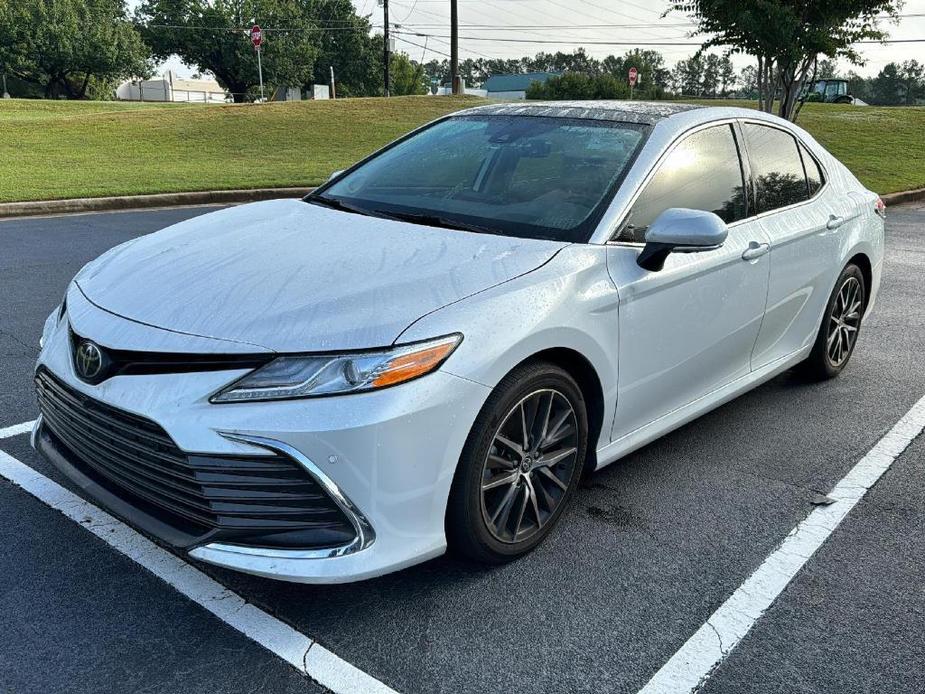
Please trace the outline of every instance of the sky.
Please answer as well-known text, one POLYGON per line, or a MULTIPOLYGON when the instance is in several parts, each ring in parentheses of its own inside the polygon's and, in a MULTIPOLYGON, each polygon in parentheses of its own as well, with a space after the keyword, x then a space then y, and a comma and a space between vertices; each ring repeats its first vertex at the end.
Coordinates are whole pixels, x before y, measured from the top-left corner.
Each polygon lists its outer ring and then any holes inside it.
MULTIPOLYGON (((650 47, 662 53, 669 67, 692 54, 697 46, 644 46, 645 42, 666 43, 696 43, 698 39, 689 36, 690 22, 681 14, 661 15, 668 6, 668 0, 458 0, 460 28, 460 59, 486 57, 511 58, 544 52, 568 52, 580 47, 596 57, 623 53, 635 46, 650 47), (603 45, 608 43, 628 45, 603 45)), ((390 0, 390 22, 395 32, 396 47, 416 60, 442 59, 449 55, 449 0, 390 0)), ((863 75, 874 77, 886 63, 915 59, 925 63, 925 43, 866 45, 858 47, 867 64, 858 68, 842 61, 839 66, 843 72, 850 68, 863 75)), ((884 21, 883 26, 893 39, 925 39, 925 0, 905 0, 899 25, 884 21)), ((376 31, 382 31, 383 18, 380 0, 352 0, 359 13, 369 16, 376 31)), ((173 69, 182 77, 195 71, 173 58, 165 66, 173 69)), ((732 56, 738 70, 753 62, 748 56, 732 56)), ((137 5, 140 0, 129 0, 129 7, 137 5)))

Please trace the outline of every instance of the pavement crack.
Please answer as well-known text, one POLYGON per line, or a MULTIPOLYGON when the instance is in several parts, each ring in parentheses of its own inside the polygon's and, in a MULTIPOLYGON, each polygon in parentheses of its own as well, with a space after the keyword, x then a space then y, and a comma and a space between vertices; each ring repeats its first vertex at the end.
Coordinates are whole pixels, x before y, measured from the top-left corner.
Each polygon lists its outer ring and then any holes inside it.
POLYGON ((4 330, 0 330, 0 336, 5 336, 28 351, 32 355, 37 355, 39 350, 35 346, 25 342, 9 331, 4 330))
POLYGON ((312 683, 316 685, 326 694, 333 694, 331 690, 313 677, 309 671, 308 662, 308 657, 311 650, 317 643, 317 641, 311 639, 311 643, 305 651, 302 658, 302 672, 312 683))
POLYGON ((722 637, 720 633, 716 628, 714 624, 710 620, 706 620, 706 624, 715 634, 720 647, 720 651, 723 657, 727 656, 727 651, 724 646, 722 637))

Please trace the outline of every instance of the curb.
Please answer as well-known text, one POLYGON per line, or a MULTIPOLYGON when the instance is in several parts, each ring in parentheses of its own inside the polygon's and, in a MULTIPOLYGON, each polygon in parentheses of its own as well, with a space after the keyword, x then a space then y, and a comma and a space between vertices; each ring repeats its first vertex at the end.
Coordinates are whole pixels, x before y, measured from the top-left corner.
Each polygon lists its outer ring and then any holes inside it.
POLYGON ((0 203, 0 218, 125 210, 193 205, 243 203, 278 198, 303 197, 315 188, 292 188, 275 188, 175 193, 129 196, 0 203))
POLYGON ((903 203, 916 201, 925 200, 925 188, 918 189, 901 192, 882 195, 881 198, 887 206, 891 206, 903 203))
MULTIPOLYGON (((193 205, 244 203, 278 198, 303 197, 315 189, 310 187, 291 187, 242 190, 208 191, 112 197, 85 198, 58 200, 0 203, 0 218, 126 210, 193 205)), ((916 201, 925 200, 925 188, 881 195, 882 199, 887 206, 916 201)))

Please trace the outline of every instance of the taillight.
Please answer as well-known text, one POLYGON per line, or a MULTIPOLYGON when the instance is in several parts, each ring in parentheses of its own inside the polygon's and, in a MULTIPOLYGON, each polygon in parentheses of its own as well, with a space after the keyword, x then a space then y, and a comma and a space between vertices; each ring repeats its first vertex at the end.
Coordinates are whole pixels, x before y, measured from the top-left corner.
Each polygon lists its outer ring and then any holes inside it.
POLYGON ((878 197, 875 203, 874 207, 875 211, 881 218, 886 219, 886 206, 882 199, 878 197))

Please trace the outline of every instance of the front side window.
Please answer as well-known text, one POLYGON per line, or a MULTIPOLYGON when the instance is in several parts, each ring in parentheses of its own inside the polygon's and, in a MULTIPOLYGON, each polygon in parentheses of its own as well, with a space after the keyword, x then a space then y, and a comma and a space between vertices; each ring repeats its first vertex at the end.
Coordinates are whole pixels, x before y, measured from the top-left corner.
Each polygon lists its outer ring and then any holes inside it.
POLYGON ((747 206, 743 172, 732 126, 727 124, 696 131, 678 144, 660 164, 656 172, 645 187, 631 209, 617 238, 618 241, 643 243, 649 227, 661 213, 670 208, 686 208, 713 212, 729 223, 743 219, 747 212, 747 206))
POLYGON ((777 128, 745 122, 742 126, 748 151, 755 187, 756 213, 762 213, 781 208, 807 200, 810 196, 801 158, 796 139, 788 133, 777 128))
POLYGON ((648 127, 635 124, 549 117, 473 115, 454 117, 438 122, 377 155, 305 200, 361 213, 439 226, 515 236, 574 242, 586 242, 647 135, 648 127))

